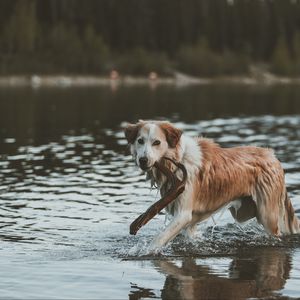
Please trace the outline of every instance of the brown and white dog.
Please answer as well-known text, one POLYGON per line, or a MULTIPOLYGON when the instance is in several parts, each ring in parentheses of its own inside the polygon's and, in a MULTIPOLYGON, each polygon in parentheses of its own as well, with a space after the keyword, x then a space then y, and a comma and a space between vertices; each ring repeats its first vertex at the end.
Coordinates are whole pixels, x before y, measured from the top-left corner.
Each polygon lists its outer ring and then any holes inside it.
MULTIPOLYGON (((156 169, 152 167, 156 161, 160 161, 162 157, 168 157, 183 164, 187 168, 188 178, 184 192, 166 208, 167 213, 174 217, 162 233, 155 237, 150 248, 154 250, 161 247, 171 240, 184 229, 186 234, 192 237, 197 223, 204 220, 223 207, 228 206, 233 217, 239 222, 243 222, 252 218, 256 217, 258 222, 262 224, 267 232, 275 236, 298 233, 300 232, 299 223, 287 193, 285 185, 284 172, 281 165, 272 150, 258 147, 250 146, 223 148, 209 139, 188 137, 168 122, 154 121, 140 121, 135 124, 129 124, 125 129, 125 135, 130 147, 134 160, 139 167, 146 172, 149 179, 159 187, 163 196, 168 188, 165 177, 156 169)), ((173 164, 163 160, 170 168, 174 168, 173 164)))

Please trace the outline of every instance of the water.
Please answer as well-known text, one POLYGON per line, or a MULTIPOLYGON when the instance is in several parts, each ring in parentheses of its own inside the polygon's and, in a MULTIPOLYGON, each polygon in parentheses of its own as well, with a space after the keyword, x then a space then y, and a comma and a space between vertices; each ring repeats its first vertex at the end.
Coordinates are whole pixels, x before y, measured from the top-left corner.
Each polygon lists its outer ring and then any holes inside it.
POLYGON ((111 91, 109 87, 97 88, 43 89, 0 89, 0 267, 0 298, 71 299, 145 299, 149 298, 178 299, 228 299, 300 297, 300 237, 295 236, 279 239, 269 237, 253 220, 241 226, 234 223, 227 211, 215 216, 216 225, 211 219, 199 226, 197 236, 193 242, 179 236, 156 256, 147 256, 147 248, 151 239, 163 227, 164 217, 162 213, 139 231, 137 236, 129 236, 129 224, 158 197, 155 190, 151 191, 144 177, 131 160, 121 128, 125 121, 133 121, 139 118, 168 118, 189 135, 202 135, 214 139, 224 146, 251 144, 274 148, 286 171, 286 181, 296 212, 300 217, 300 103, 297 98, 300 88, 295 86, 256 87, 232 86, 202 86, 186 88, 162 87, 152 90, 147 87, 132 87, 111 91))

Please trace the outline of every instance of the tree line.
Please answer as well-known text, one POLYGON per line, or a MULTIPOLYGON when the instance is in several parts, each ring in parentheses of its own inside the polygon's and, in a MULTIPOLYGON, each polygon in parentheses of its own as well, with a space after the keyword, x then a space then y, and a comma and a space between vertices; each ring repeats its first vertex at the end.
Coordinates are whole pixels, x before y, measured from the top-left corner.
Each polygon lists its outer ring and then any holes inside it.
POLYGON ((91 0, 87 1, 77 0, 0 0, 0 74, 64 73, 105 74, 114 68, 125 74, 142 75, 152 71, 167 75, 177 70, 197 76, 213 76, 248 73, 250 64, 259 64, 265 66, 270 71, 281 75, 296 76, 300 75, 300 0, 91 0))

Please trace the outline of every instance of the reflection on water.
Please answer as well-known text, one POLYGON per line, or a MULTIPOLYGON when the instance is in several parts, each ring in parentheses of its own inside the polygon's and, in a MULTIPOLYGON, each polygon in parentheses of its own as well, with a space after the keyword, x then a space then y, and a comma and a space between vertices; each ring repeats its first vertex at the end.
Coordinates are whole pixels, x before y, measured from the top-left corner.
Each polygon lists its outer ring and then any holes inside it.
POLYGON ((36 89, 0 89, 0 152, 16 149, 16 145, 22 145, 29 143, 44 143, 55 141, 65 134, 77 135, 87 133, 99 134, 99 128, 114 128, 124 121, 132 121, 141 118, 171 118, 190 123, 195 121, 222 117, 264 115, 281 115, 300 114, 300 105, 299 98, 300 86, 286 86, 259 87, 243 86, 193 86, 180 89, 172 87, 160 87, 154 91, 144 87, 124 87, 113 93, 107 88, 36 89))
POLYGON ((128 236, 129 225, 157 196, 156 191, 150 191, 143 175, 134 165, 128 152, 121 128, 122 122, 139 118, 165 117, 173 121, 189 135, 202 135, 214 139, 224 146, 252 144, 274 148, 286 171, 286 180, 297 214, 300 214, 300 105, 296 100, 297 87, 264 89, 229 87, 194 87, 178 90, 170 87, 160 88, 154 91, 139 87, 119 89, 113 94, 107 89, 0 90, 0 203, 0 264, 6 272, 0 275, 0 288, 3 297, 26 298, 90 298, 135 299, 160 297, 164 299, 243 299, 251 297, 299 296, 299 252, 300 238, 296 236, 280 239, 267 236, 261 228, 250 222, 242 226, 235 224, 227 211, 221 217, 216 216, 217 226, 211 220, 199 226, 200 235, 192 242, 179 237, 166 247, 158 257, 143 256, 151 239, 163 225, 163 215, 159 215, 142 229, 136 237, 128 236))
POLYGON ((231 258, 218 258, 206 259, 186 258, 178 263, 166 260, 156 261, 154 263, 158 270, 166 275, 166 279, 164 285, 161 297, 164 299, 173 299, 177 298, 184 299, 243 299, 257 297, 269 297, 273 295, 273 291, 278 291, 282 289, 290 275, 291 265, 291 258, 288 252, 282 249, 266 248, 257 249, 253 252, 238 253, 237 257, 231 258))

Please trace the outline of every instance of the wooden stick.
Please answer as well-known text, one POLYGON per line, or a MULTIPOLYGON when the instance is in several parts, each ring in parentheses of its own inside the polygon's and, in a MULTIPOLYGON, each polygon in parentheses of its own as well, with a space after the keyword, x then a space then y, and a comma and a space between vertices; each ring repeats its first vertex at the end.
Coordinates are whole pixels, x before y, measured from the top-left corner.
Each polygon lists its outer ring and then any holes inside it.
POLYGON ((174 173, 170 171, 167 167, 160 162, 157 162, 153 165, 168 178, 166 179, 171 183, 171 187, 167 193, 163 197, 148 208, 145 213, 141 214, 135 221, 131 223, 130 228, 130 234, 135 235, 139 229, 147 223, 164 208, 175 199, 184 191, 187 178, 187 173, 186 169, 184 165, 166 157, 162 158, 168 160, 174 164, 182 171, 183 175, 183 179, 179 180, 174 173))

